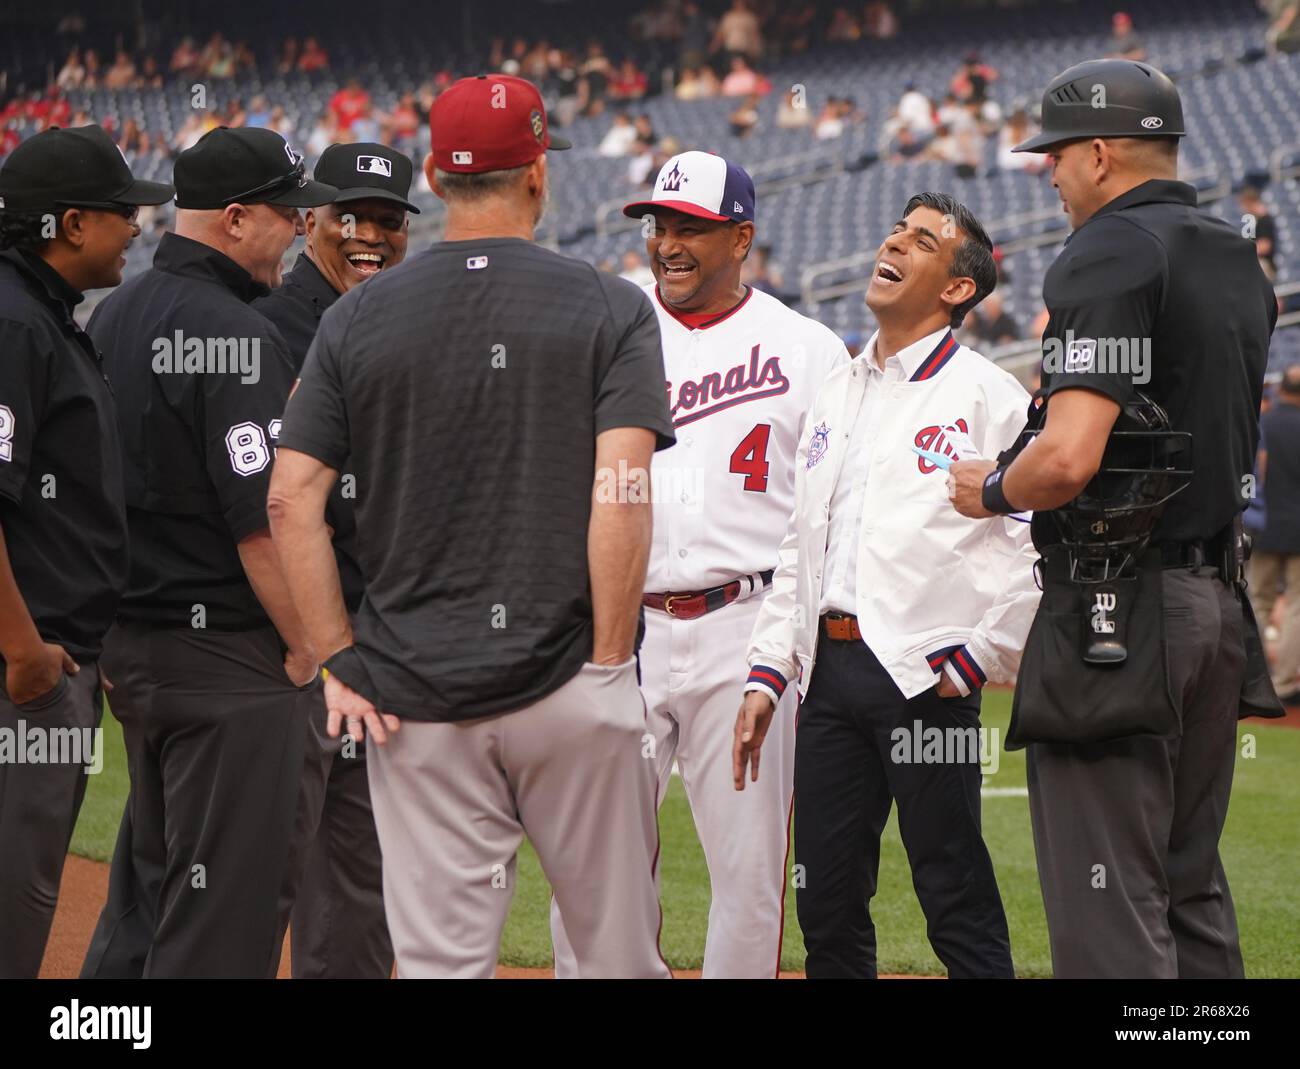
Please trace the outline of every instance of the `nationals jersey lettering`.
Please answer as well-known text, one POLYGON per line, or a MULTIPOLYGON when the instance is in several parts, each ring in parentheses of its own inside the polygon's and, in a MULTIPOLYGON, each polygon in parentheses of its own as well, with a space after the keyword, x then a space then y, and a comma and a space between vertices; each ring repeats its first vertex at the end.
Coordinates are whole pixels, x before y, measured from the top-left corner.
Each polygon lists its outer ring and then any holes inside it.
POLYGON ((779 549, 794 503, 795 455, 805 433, 804 418, 828 372, 849 359, 842 343, 828 328, 793 311, 768 294, 754 290, 733 310, 696 328, 685 324, 665 308, 653 283, 645 288, 659 318, 665 368, 665 384, 678 444, 655 455, 651 473, 654 508, 654 533, 646 589, 657 594, 700 590, 776 567, 779 549))
POLYGON ((737 404, 786 393, 790 386, 789 380, 782 371, 779 357, 768 358, 759 369, 760 344, 755 344, 751 350, 748 362, 733 366, 724 373, 712 372, 703 375, 698 381, 688 380, 679 385, 675 403, 673 399, 673 384, 670 379, 666 385, 675 427, 680 427, 737 404))

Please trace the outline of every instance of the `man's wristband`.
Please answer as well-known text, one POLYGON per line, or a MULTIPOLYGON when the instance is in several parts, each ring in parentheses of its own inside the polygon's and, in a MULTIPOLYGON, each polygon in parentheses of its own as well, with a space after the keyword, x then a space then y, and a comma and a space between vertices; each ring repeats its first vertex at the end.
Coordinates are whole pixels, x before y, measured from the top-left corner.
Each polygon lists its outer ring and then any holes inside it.
POLYGON ((1008 515, 1021 511, 1011 504, 1006 498, 1003 486, 1003 481, 1007 468, 1000 467, 987 476, 983 484, 981 498, 983 507, 988 511, 995 514, 1008 515))

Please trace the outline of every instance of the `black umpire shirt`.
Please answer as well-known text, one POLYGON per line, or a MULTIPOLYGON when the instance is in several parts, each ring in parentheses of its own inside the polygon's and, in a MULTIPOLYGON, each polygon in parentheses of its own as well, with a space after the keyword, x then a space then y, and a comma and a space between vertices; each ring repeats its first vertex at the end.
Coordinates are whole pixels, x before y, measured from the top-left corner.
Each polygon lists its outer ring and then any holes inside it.
MULTIPOLYGON (((1150 180, 1107 203, 1072 234, 1044 280, 1044 300, 1051 316, 1044 337, 1043 383, 1048 396, 1060 390, 1080 387, 1095 390, 1124 405, 1139 391, 1165 408, 1174 430, 1192 433, 1192 484, 1170 501, 1153 535, 1153 542, 1210 540, 1246 507, 1259 434, 1258 417, 1270 337, 1277 315, 1275 295, 1257 260, 1254 245, 1229 224, 1199 211, 1194 187, 1177 181, 1150 180)), ((1057 540, 1043 513, 1033 527, 1038 547, 1057 540)))
POLYGON ((355 645, 330 659, 330 671, 383 709, 420 721, 456 721, 517 709, 550 694, 576 674, 592 653, 592 611, 587 553, 596 435, 619 426, 652 428, 662 449, 674 441, 655 311, 638 287, 520 239, 503 238, 441 243, 349 291, 325 314, 286 414, 280 445, 309 454, 336 470, 348 459, 364 492, 357 496, 358 553, 367 593, 353 625, 355 645))
MULTIPOLYGON (((300 253, 292 270, 284 275, 281 286, 268 295, 253 302, 253 306, 274 324, 288 345, 296 373, 300 372, 324 312, 340 297, 306 253, 300 253)), ((354 505, 359 488, 352 473, 345 472, 332 490, 326 509, 326 519, 333 531, 333 543, 338 564, 342 594, 349 612, 355 614, 364 593, 364 585, 355 557, 355 524, 354 505)))
POLYGON ((106 371, 117 395, 123 454, 131 559, 130 581, 118 617, 160 628, 194 627, 194 606, 203 605, 206 627, 217 630, 246 630, 269 622, 245 575, 237 549, 238 541, 268 526, 266 499, 280 417, 295 376, 292 361, 280 333, 247 303, 269 291, 232 260, 209 246, 168 232, 162 239, 150 270, 123 284, 97 308, 87 328, 104 355, 106 371))
MULTIPOLYGON (((1261 421, 1263 447, 1267 455, 1263 489, 1266 512, 1264 531, 1255 539, 1255 548, 1261 552, 1300 554, 1300 404, 1277 400, 1261 421)), ((1300 591, 1294 591, 1289 596, 1300 597, 1300 591)))
POLYGON ((10 249, 0 253, 0 521, 16 582, 42 639, 63 646, 74 659, 84 662, 97 659, 127 580, 128 560, 121 465, 113 399, 95 346, 73 319, 72 310, 83 297, 40 258, 10 249))

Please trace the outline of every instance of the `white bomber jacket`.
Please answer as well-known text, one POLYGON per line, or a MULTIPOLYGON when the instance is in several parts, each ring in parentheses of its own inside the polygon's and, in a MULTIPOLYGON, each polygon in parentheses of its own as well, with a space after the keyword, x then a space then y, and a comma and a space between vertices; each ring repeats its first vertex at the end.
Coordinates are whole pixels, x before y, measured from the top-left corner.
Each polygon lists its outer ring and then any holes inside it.
MULTIPOLYGON (((973 691, 986 681, 1013 682, 1040 593, 1033 575, 1034 552, 1027 523, 1007 516, 974 521, 958 514, 948 499, 945 471, 918 457, 911 445, 957 457, 944 431, 963 430, 981 456, 991 459, 1014 442, 1024 425, 1030 397, 1013 377, 941 330, 900 353, 908 380, 882 384, 881 423, 871 446, 856 567, 857 617, 864 640, 908 699, 935 685, 946 662, 973 691)), ((790 679, 798 679, 800 694, 806 694, 815 666, 824 575, 828 570, 827 534, 831 499, 845 458, 854 414, 859 410, 869 373, 863 363, 874 351, 874 336, 860 358, 831 372, 815 399, 796 456, 796 502, 773 581, 751 635, 747 690, 761 690, 778 700, 790 679)))

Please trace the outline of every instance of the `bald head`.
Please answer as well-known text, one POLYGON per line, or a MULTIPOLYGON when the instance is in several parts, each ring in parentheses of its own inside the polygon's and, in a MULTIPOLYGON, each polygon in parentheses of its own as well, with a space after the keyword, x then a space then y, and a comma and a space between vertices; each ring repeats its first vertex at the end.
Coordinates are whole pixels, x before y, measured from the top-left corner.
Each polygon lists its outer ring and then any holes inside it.
POLYGON ((283 257, 296 236, 305 232, 303 220, 297 208, 267 204, 232 204, 218 210, 176 209, 176 235, 204 244, 222 253, 245 270, 257 281, 273 289, 280 284, 283 257))

